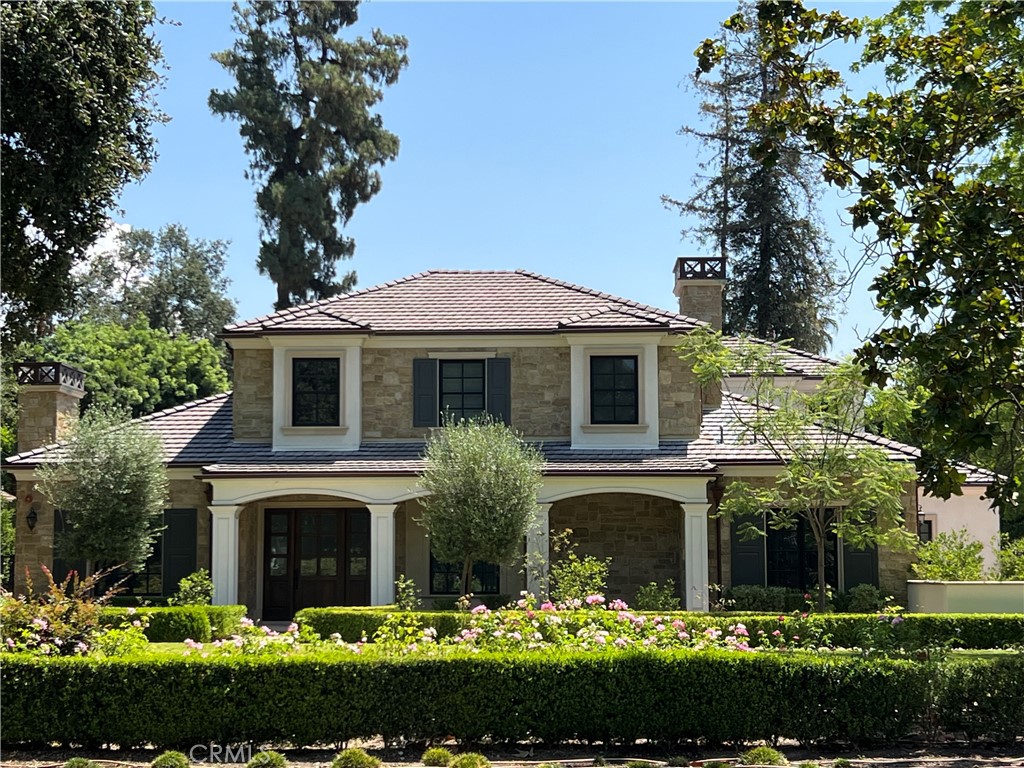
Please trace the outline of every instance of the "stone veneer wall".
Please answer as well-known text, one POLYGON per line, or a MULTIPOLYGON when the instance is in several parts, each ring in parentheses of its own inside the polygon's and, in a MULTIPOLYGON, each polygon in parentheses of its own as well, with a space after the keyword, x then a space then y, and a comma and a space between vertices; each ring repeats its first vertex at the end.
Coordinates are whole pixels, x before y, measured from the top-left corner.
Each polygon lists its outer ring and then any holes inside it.
POLYGON ((677 502, 654 496, 612 493, 573 497, 556 502, 549 511, 549 523, 553 536, 572 528, 571 541, 577 544, 576 552, 580 556, 590 555, 600 558, 610 558, 608 593, 610 597, 621 598, 631 603, 635 598, 637 589, 654 581, 660 584, 671 578, 675 581, 677 594, 682 596, 684 587, 682 524, 683 511, 677 502))
MULTIPOLYGON (((512 425, 527 437, 554 437, 567 438, 570 434, 570 352, 568 347, 520 347, 495 349, 497 356, 511 358, 512 394, 512 425)), ((428 349, 363 348, 362 355, 363 436, 368 439, 419 439, 425 437, 428 429, 412 427, 412 376, 413 358, 428 357, 428 349)))
POLYGON ((34 449, 54 442, 62 436, 66 435, 78 418, 81 395, 85 393, 69 394, 58 386, 21 386, 18 395, 18 452, 34 449))
POLYGON ((723 299, 724 281, 681 281, 677 284, 680 290, 679 301, 680 314, 695 319, 710 323, 713 329, 721 330, 723 326, 723 299))
POLYGON ((672 347, 658 347, 660 439, 671 438, 682 438, 693 439, 699 436, 701 420, 702 402, 700 388, 695 380, 691 369, 681 361, 672 347))
POLYGON ((232 409, 234 438, 242 442, 272 442, 273 397, 273 354, 271 349, 236 349, 233 353, 233 382, 232 409))

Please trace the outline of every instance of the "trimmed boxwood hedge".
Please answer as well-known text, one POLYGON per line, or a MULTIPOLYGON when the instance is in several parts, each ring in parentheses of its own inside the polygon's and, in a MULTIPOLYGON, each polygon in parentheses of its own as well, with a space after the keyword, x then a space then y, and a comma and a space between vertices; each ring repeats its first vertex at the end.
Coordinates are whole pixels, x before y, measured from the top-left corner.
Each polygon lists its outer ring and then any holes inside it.
POLYGON ((250 657, 41 658, 5 655, 2 668, 5 743, 174 746, 212 741, 243 741, 303 746, 379 736, 423 741, 453 736, 463 741, 539 739, 548 742, 567 740, 699 739, 744 742, 790 738, 803 742, 890 742, 921 727, 1006 739, 1024 735, 1024 659, 1017 655, 958 663, 949 667, 894 659, 708 651, 582 653, 560 652, 381 658, 319 652, 282 658, 250 657))
MULTIPOLYGON (((227 637, 238 632, 241 620, 246 615, 246 607, 242 605, 225 606, 196 606, 146 607, 135 609, 134 615, 148 617, 147 638, 152 642, 181 642, 188 638, 201 642, 227 637)), ((116 626, 129 619, 131 615, 128 608, 114 607, 103 607, 100 620, 104 626, 116 626)))
MULTIPOLYGON (((1024 614, 905 614, 897 632, 911 647, 937 647, 946 646, 969 649, 994 649, 1018 646, 1024 637, 1024 614)), ((371 640, 376 630, 395 609, 335 608, 308 608, 297 612, 295 619, 300 625, 310 627, 325 639, 336 632, 347 642, 357 642, 364 635, 371 640)), ((830 638, 833 645, 841 647, 861 647, 865 634, 878 619, 876 614, 812 614, 807 617, 808 624, 830 638)), ((649 614, 683 619, 689 627, 698 631, 711 627, 725 630, 730 625, 742 621, 753 636, 759 629, 769 633, 778 627, 779 614, 654 612, 649 614)), ((470 616, 464 612, 421 611, 412 613, 423 626, 433 626, 441 637, 453 636, 469 624, 470 616)))

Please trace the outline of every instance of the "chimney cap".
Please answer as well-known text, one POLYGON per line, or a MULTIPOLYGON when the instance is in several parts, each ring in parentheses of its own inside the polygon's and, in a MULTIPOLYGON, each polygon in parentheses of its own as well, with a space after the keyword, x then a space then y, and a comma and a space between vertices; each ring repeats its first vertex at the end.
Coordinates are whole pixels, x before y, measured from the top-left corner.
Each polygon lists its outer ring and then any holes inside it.
POLYGON ((724 256, 684 256, 677 258, 674 270, 676 280, 726 280, 726 260, 724 256))
POLYGON ((44 385, 63 386, 79 391, 84 392, 84 372, 76 368, 63 363, 52 361, 44 362, 28 362, 16 363, 14 367, 16 380, 19 385, 40 386, 44 385))

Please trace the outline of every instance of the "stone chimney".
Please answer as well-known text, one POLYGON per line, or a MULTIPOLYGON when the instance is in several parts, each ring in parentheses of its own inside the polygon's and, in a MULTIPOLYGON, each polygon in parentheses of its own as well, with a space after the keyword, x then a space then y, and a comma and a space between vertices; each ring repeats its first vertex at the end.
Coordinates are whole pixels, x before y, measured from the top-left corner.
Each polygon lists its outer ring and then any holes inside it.
POLYGON ((699 320, 706 321, 716 330, 721 330, 723 326, 723 292, 726 281, 725 257, 707 257, 687 256, 677 258, 674 270, 675 278, 674 296, 678 297, 680 314, 699 320))
POLYGON ((85 395, 83 371, 57 362, 27 362, 15 364, 15 373, 19 389, 18 452, 28 451, 54 442, 66 437, 78 418, 80 401, 85 395))

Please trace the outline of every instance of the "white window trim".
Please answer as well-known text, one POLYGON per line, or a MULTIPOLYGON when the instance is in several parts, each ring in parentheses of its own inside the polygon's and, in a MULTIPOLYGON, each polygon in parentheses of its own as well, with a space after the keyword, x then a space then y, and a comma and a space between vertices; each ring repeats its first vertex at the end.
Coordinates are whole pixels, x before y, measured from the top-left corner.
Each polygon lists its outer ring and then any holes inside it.
POLYGON ((345 422, 345 378, 346 356, 344 351, 332 350, 285 350, 285 361, 284 419, 280 429, 283 434, 344 434, 349 430, 345 422), (338 378, 339 412, 339 425, 323 425, 297 426, 292 423, 294 418, 293 405, 293 379, 294 363, 295 359, 337 359, 339 363, 338 378))

